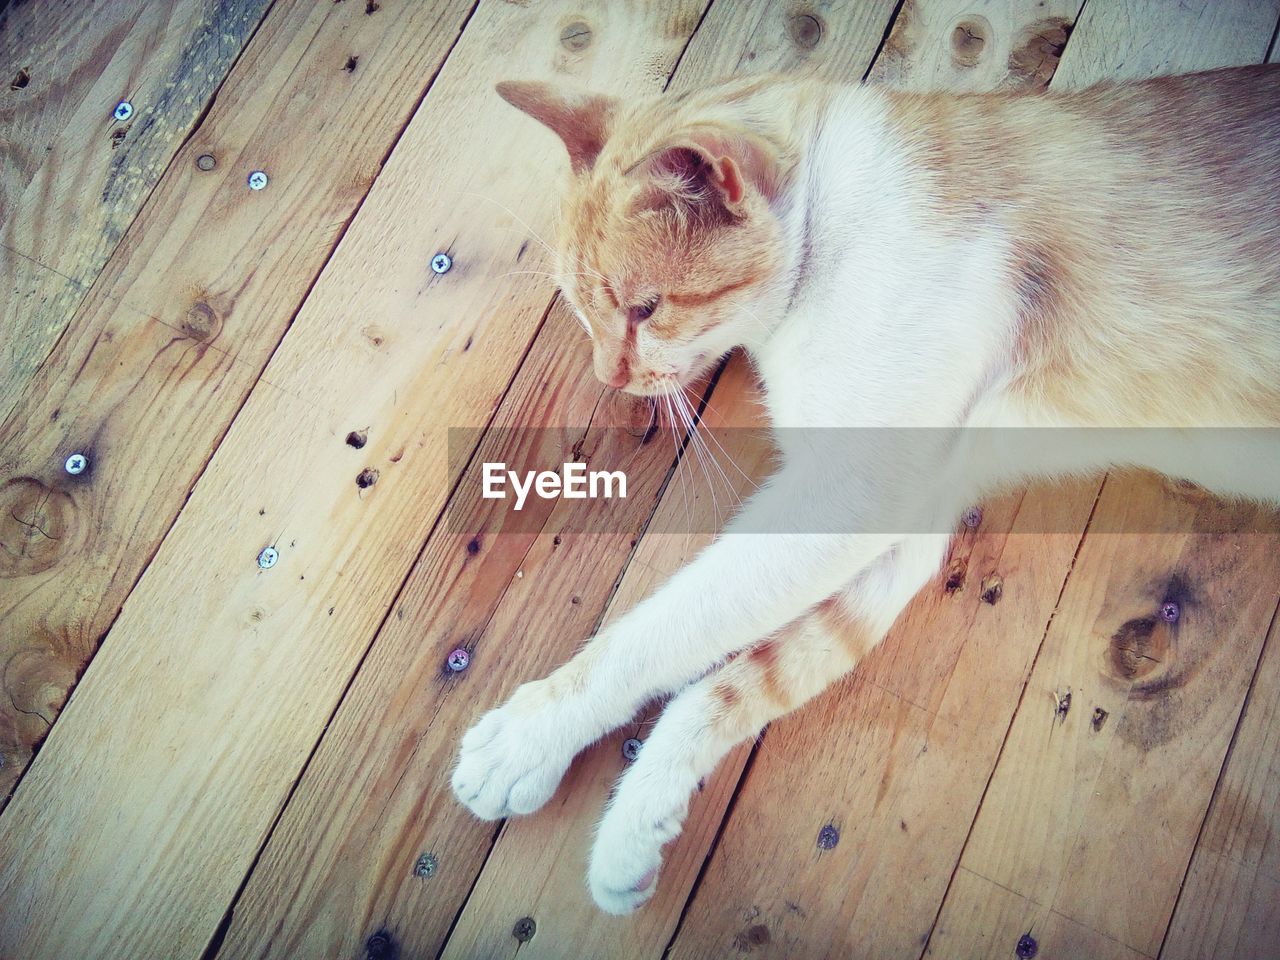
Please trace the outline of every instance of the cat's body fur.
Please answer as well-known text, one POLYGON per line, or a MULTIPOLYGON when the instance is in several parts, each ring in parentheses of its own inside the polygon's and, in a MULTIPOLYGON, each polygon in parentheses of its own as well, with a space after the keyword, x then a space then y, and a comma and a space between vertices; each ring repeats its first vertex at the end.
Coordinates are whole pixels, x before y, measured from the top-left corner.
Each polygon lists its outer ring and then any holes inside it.
POLYGON ((573 756, 656 696, 675 693, 605 813, 590 870, 591 890, 604 910, 627 912, 651 896, 663 844, 678 833, 691 792, 732 745, 822 689, 873 647, 945 556, 947 535, 882 530, 943 530, 984 493, 1026 479, 1137 463, 1220 491, 1280 503, 1280 448, 1264 445, 1247 471, 1205 453, 1209 431, 1087 445, 1004 445, 986 427, 1280 426, 1280 69, 1249 68, 1043 97, 912 95, 775 78, 755 79, 627 107, 601 98, 572 98, 538 85, 504 85, 503 95, 556 130, 568 145, 576 176, 565 209, 561 285, 595 340, 598 376, 639 394, 670 391, 735 345, 746 347, 759 371, 771 420, 779 429, 784 465, 728 528, 749 531, 723 537, 546 680, 529 683, 467 733, 453 783, 460 798, 484 818, 529 812, 548 800, 573 756), (931 428, 918 443, 818 445, 816 427, 931 428))

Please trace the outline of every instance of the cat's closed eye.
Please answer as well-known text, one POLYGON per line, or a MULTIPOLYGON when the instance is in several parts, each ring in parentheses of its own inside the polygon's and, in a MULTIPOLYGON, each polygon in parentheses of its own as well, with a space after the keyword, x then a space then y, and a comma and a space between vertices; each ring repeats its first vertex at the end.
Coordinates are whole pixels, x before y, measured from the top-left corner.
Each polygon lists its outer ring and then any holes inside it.
POLYGON ((628 319, 631 324, 637 324, 650 318, 657 308, 660 298, 656 297, 649 301, 629 307, 628 312, 628 319))

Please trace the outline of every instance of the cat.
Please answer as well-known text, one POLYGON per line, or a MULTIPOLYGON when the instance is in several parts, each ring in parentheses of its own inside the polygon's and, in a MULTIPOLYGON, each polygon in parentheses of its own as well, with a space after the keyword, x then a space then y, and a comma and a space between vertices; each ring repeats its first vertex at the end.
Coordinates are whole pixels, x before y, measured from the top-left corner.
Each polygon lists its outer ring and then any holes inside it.
POLYGON ((1006 444, 1002 428, 1280 427, 1280 68, 1251 67, 1042 95, 924 95, 766 75, 630 102, 529 81, 499 83, 498 94, 561 137, 571 168, 557 253, 559 287, 592 339, 595 375, 612 388, 657 397, 690 382, 738 347, 755 363, 783 465, 710 547, 548 677, 525 684, 465 733, 451 785, 460 801, 485 820, 532 812, 549 799, 574 756, 656 697, 674 695, 619 783, 599 828, 587 875, 592 896, 605 912, 627 914, 653 896, 664 844, 679 834, 691 795, 729 749, 847 673, 879 642, 908 601, 940 568, 956 518, 984 494, 1030 480, 1135 465, 1193 481, 1223 495, 1280 503, 1280 444, 1268 429, 1244 468, 1210 449, 1220 430, 1091 431, 1089 444, 1006 444), (819 449, 820 428, 869 428, 858 435, 890 437, 925 426, 909 443, 852 443, 819 449))

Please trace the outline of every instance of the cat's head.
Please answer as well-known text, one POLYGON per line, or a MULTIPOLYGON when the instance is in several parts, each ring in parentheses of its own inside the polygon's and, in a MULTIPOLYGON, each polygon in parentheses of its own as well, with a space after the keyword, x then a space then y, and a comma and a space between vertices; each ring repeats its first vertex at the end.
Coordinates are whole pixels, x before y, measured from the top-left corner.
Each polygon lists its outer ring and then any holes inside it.
POLYGON ((733 347, 761 339, 770 320, 760 315, 785 261, 780 224, 770 205, 779 188, 779 160, 769 142, 745 129, 715 98, 654 98, 629 105, 603 96, 577 94, 536 82, 499 83, 499 95, 557 133, 567 148, 573 174, 565 199, 557 245, 557 278, 565 296, 592 337, 595 375, 608 385, 639 395, 662 395, 697 377, 733 347))

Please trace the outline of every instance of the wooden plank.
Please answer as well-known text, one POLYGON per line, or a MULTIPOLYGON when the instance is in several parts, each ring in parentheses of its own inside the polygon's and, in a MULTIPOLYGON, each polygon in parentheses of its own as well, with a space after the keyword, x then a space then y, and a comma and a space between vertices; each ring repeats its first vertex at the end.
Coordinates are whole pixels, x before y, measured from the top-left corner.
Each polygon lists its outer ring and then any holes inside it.
POLYGON ((7 143, 0 169, 0 244, 39 263, 72 282, 47 284, 39 298, 0 303, 0 421, 6 418, 67 325, 82 298, 226 76, 270 4, 270 0, 174 0, 96 4, 61 0, 15 6, 5 11, 0 36, 0 79, 9 86, 0 109, 0 141, 7 143), (125 123, 113 119, 112 112, 120 100, 129 100, 134 113, 125 123))
POLYGON ((724 833, 671 950, 672 958, 718 957, 750 945, 752 955, 917 957, 925 942, 1073 556, 1098 488, 1096 483, 1043 489, 986 504, 981 534, 957 537, 944 570, 912 603, 882 645, 851 675, 808 706, 770 726, 742 785, 724 833), (838 846, 820 852, 815 838, 826 823, 840 830, 838 846), (988 589, 997 577, 1003 590, 994 604, 988 589))
POLYGON ((950 959, 956 956, 991 957, 1016 957, 1024 937, 1030 937, 1038 950, 1042 942, 1053 949, 1037 955, 1068 960, 1083 958, 1090 960, 1142 960, 1145 956, 1116 941, 1053 912, 1046 914, 1043 926, 1033 932, 1020 930, 1019 924, 1034 907, 1016 893, 976 875, 961 867, 957 872, 951 888, 958 902, 962 902, 967 913, 962 915, 949 913, 940 918, 938 929, 925 957, 950 959), (970 942, 975 952, 967 955, 947 954, 938 944, 952 942, 951 924, 958 924, 973 936, 970 942))
MULTIPOLYGON (((955 890, 948 894, 932 949, 942 956, 966 955, 992 935, 1000 942, 1042 929, 1050 911, 1150 957, 1157 952, 1280 591, 1280 562, 1272 537, 1234 533, 1280 525, 1260 508, 1222 505, 1201 492, 1169 488, 1155 479, 1130 477, 1107 484, 1093 522, 1105 529, 1139 532, 1088 536, 1031 678, 962 859, 961 867, 1023 897, 1027 910, 1009 918, 1010 927, 996 931, 966 926, 961 917, 982 915, 955 890), (1170 599, 1180 604, 1180 618, 1172 626, 1159 618, 1160 605, 1170 599), (1059 705, 1067 692, 1072 695, 1065 716, 1059 705)), ((1047 944, 1056 953, 1072 955, 1067 944, 1047 944)))
MULTIPOLYGON (((626 737, 641 736, 649 718, 641 718, 598 743, 574 763, 552 802, 534 815, 506 822, 441 956, 446 958, 527 956, 553 958, 574 955, 609 957, 659 957, 668 944, 749 752, 745 746, 736 750, 691 807, 683 835, 667 852, 662 885, 645 909, 630 917, 603 920, 585 885, 586 865, 597 822, 610 789, 626 765, 620 749, 626 737), (538 933, 523 945, 512 936, 514 922, 524 917, 534 918, 538 933)), ((733 429, 722 436, 725 475, 734 485, 710 485, 694 455, 683 457, 652 523, 655 532, 645 534, 608 608, 606 622, 633 606, 710 541, 710 531, 725 520, 727 501, 743 498, 750 489, 747 477, 762 479, 770 472, 772 451, 755 429, 733 429), (730 457, 742 473, 727 465, 730 457)), ((728 421, 709 411, 706 424, 713 429, 758 426, 758 407, 743 403, 728 421)), ((455 759, 458 738, 474 718, 474 711, 458 715, 441 733, 452 745, 445 762, 455 759)), ((753 389, 747 365, 734 363, 725 375, 743 393, 753 389)), ((551 659, 537 668, 545 672, 574 652, 571 644, 562 644, 551 659)), ((507 675, 510 684, 537 676, 520 663, 507 675)), ((515 624, 494 624, 498 637, 515 624)), ((485 707, 502 702, 502 696, 480 702, 485 707)), ((577 642, 587 632, 567 639, 577 642)))
MULTIPOLYGON (((592 425, 564 433, 585 438, 582 448, 593 469, 627 469, 629 498, 620 507, 604 501, 541 503, 533 521, 523 519, 514 533, 509 505, 455 492, 445 527, 435 532, 328 730, 244 891, 219 958, 350 955, 379 931, 405 955, 436 956, 493 843, 494 826, 477 820, 453 800, 447 777, 461 731, 479 703, 499 702, 531 671, 549 671, 593 629, 669 472, 673 451, 670 423, 650 431, 651 405, 603 389, 582 371, 590 369, 590 346, 569 310, 557 306, 503 404, 477 458, 516 464, 541 435, 532 425, 592 425), (472 665, 460 676, 441 669, 451 649, 468 648, 472 665), (432 856, 431 877, 415 876, 418 857, 432 856)), ((506 921, 500 935, 507 940, 515 917, 506 921)), ((564 454, 575 445, 567 436, 564 454)))
POLYGON ((1185 0, 1173 5, 1160 0, 1090 0, 1084 9, 1053 85, 1058 89, 1086 86, 1104 79, 1122 80, 1261 62, 1265 58, 1280 10, 1276 0, 1185 0))
POLYGON ((1228 758, 1179 897, 1160 957, 1164 960, 1194 960, 1205 957, 1273 957, 1280 942, 1280 621, 1275 619, 1228 758))
MULTIPOLYGON (((533 136, 492 92, 492 83, 507 76, 573 76, 601 90, 653 89, 664 83, 703 11, 698 3, 622 9, 612 4, 540 6, 480 5, 346 235, 107 638, 0 821, 0 916, 22 919, 0 926, 0 952, 30 957, 103 956, 125 943, 131 958, 198 956, 220 920, 443 504, 450 486, 446 425, 484 422, 496 406, 547 307, 546 287, 524 276, 499 284, 532 242, 505 211, 515 203, 539 227, 550 222, 555 196, 529 187, 562 173, 561 148, 552 135, 533 136), (573 15, 593 24, 593 43, 570 50, 561 41, 562 20, 573 15), (437 277, 426 264, 442 248, 453 252, 453 271, 437 277), (268 543, 280 549, 276 566, 260 570, 254 559, 268 543), (367 429, 368 443, 358 454, 343 441, 352 429, 367 429), (355 477, 369 466, 381 470, 376 486, 360 488, 355 477)), ((297 152, 275 156, 279 167, 297 152)))
MULTIPOLYGON (((178 512, 359 204, 469 13, 470 0, 388 5, 369 15, 361 4, 321 4, 292 0, 278 4, 226 83, 219 97, 118 248, 60 343, 0 431, 0 533, 11 559, 0 573, 0 662, 6 663, 0 700, 0 797, 7 797, 178 512), (75 450, 90 455, 90 473, 72 479, 63 472, 64 459, 75 450), (246 187, 247 170, 269 170, 270 186, 256 194, 246 187), (360 123, 333 123, 343 112, 360 115, 360 123), (215 158, 212 172, 196 167, 201 155, 215 158)), ((375 317, 356 324, 365 352, 382 339, 375 317)), ((36 284, 62 278, 21 259, 36 284)))
MULTIPOLYGON (((408 953, 436 951, 483 862, 492 827, 479 823, 454 801, 441 771, 451 766, 458 739, 479 705, 498 703, 520 682, 548 671, 589 634, 630 551, 630 544, 557 536, 558 518, 530 548, 493 540, 506 559, 496 573, 480 573, 450 533, 438 532, 418 563, 399 606, 406 618, 388 620, 317 753, 237 906, 221 957, 341 952, 379 927, 408 953), (468 675, 469 699, 455 703, 387 694, 388 689, 423 690, 439 684, 439 660, 460 637, 481 649, 518 632, 520 655, 481 662, 468 675), (532 584, 572 583, 575 619, 564 629, 564 590, 552 589, 537 602, 526 593, 532 584), (428 881, 412 876, 413 859, 424 851, 436 857, 439 869, 428 881), (419 627, 424 622, 441 638, 424 650, 419 627), (365 787, 372 778, 396 786, 390 794, 365 787), (352 755, 368 758, 357 773, 348 772, 352 755), (303 875, 295 867, 304 858, 312 867, 303 875), (515 562, 525 576, 512 580, 515 562)), ((864 69, 885 24, 868 22, 860 46, 847 42, 827 47, 827 39, 842 37, 860 21, 822 6, 823 42, 810 48, 791 38, 799 29, 772 4, 730 17, 713 9, 681 64, 676 84, 712 75, 706 38, 716 38, 718 51, 740 43, 738 58, 761 69, 818 60, 858 74, 864 69)), ((572 423, 583 390, 597 402, 603 393, 589 374, 588 351, 578 328, 555 312, 499 417, 499 423, 572 423), (532 386, 567 381, 576 385, 538 395, 532 386)), ((590 942, 584 933, 597 926, 582 884, 583 863, 571 857, 560 863, 574 878, 560 893, 572 911, 538 912, 544 926, 527 950, 590 942)), ((661 576, 659 564, 676 566, 707 537, 647 535, 620 597, 629 602, 661 576)), ((723 508, 700 499, 689 475, 681 474, 669 494, 661 525, 689 529, 723 508)), ((486 921, 475 935, 497 952, 513 950, 511 904, 506 903, 496 927, 486 921)), ((680 893, 666 902, 665 928, 650 925, 648 947, 660 950, 684 898, 680 893)), ((638 939, 613 935, 599 949, 630 955, 638 939)), ((646 469, 670 462, 666 446, 657 441, 647 448, 646 469)), ((685 887, 691 884, 702 854, 690 847, 685 887)), ((524 856, 522 843, 502 845, 500 855, 524 856)), ((567 820, 547 821, 551 834, 559 837, 567 820)), ((480 558, 489 557, 489 536, 482 532, 480 558)), ((522 878, 533 865, 517 863, 522 878)), ((475 914, 467 912, 461 937, 475 914)))
MULTIPOLYGON (((1020 895, 1025 909, 1000 918, 1008 927, 992 928, 969 897, 985 895, 973 885, 949 890, 930 949, 940 956, 968 955, 984 942, 1014 942, 1027 930, 1039 930, 1054 952, 1072 956, 1072 942, 1053 943, 1047 931, 1055 916, 1074 921, 1062 931, 1086 929, 1150 956, 1157 952, 1184 871, 1275 601, 1251 586, 1275 583, 1276 559, 1265 538, 1229 536, 1265 519, 1256 509, 1226 507, 1187 491, 1168 492, 1154 479, 1127 478, 1108 484, 1097 515, 1103 527, 1155 531, 1144 536, 1088 538, 1017 715, 960 867, 1020 895), (1150 696, 1146 682, 1128 683, 1114 674, 1131 646, 1127 631, 1140 631, 1175 579, 1193 593, 1194 605, 1177 628, 1177 646, 1159 668, 1171 690, 1150 696), (1193 520, 1229 535, 1216 538, 1185 533, 1193 520), (1061 721, 1054 706, 1071 690, 1071 709, 1061 721), (1233 583, 1235 570, 1247 588, 1233 583)), ((1261 58, 1275 23, 1276 6, 1242 21, 1214 4, 1167 5, 1090 4, 1063 57, 1061 82, 1074 87, 1107 76, 1139 76, 1175 64, 1187 69, 1261 58)), ((1173 629, 1157 624, 1151 638, 1169 638, 1173 629)))

